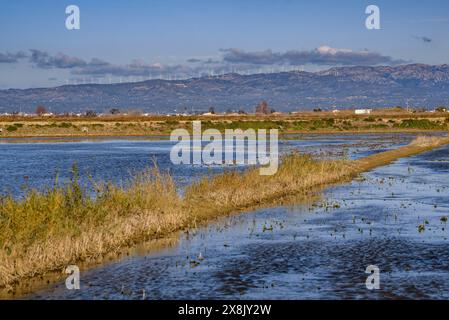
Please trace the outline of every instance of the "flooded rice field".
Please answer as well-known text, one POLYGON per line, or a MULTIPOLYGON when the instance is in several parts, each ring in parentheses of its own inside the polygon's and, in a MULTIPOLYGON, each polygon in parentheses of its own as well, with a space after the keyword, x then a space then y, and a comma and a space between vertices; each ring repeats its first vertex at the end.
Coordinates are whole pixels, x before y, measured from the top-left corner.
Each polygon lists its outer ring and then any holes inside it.
MULTIPOLYGON (((170 150, 174 143, 163 137, 157 140, 140 138, 118 138, 26 138, 4 139, 0 140, 0 166, 2 174, 0 178, 0 194, 12 194, 19 197, 28 188, 36 188, 41 189, 46 186, 53 186, 57 177, 60 184, 69 179, 71 169, 74 164, 78 166, 80 174, 86 184, 91 180, 98 181, 111 181, 117 184, 124 184, 134 175, 157 163, 160 170, 170 172, 177 184, 182 187, 204 175, 218 173, 224 170, 245 169, 241 167, 236 167, 185 165, 173 165, 170 160, 170 150)), ((401 134, 403 135, 360 135, 356 136, 344 135, 290 135, 291 140, 280 141, 279 150, 280 154, 288 152, 294 149, 303 152, 316 154, 327 157, 350 158, 362 156, 406 144, 413 139, 415 135, 401 134)))
MULTIPOLYGON (((315 201, 309 204, 283 206, 258 210, 219 219, 182 235, 175 245, 158 251, 129 257, 81 272, 81 290, 67 291, 63 280, 24 297, 36 299, 180 299, 352 299, 449 298, 449 228, 446 224, 449 213, 449 146, 420 155, 399 160, 392 164, 364 174, 351 182, 330 188, 315 201), (369 265, 376 265, 380 271, 380 290, 367 290, 365 281, 369 275, 364 272, 369 265)), ((24 143, 1 143, 0 167, 7 173, 0 178, 2 190, 20 196, 22 190, 16 187, 18 183, 39 187, 52 182, 56 167, 62 178, 73 162, 77 162, 82 172, 89 172, 93 178, 120 182, 134 172, 142 170, 156 159, 160 168, 171 172, 179 184, 186 185, 201 175, 222 171, 221 167, 172 166, 169 160, 170 141, 120 140, 24 143)), ((303 136, 281 142, 281 154, 295 149, 325 157, 353 159, 407 144, 415 135, 323 135, 303 136)))

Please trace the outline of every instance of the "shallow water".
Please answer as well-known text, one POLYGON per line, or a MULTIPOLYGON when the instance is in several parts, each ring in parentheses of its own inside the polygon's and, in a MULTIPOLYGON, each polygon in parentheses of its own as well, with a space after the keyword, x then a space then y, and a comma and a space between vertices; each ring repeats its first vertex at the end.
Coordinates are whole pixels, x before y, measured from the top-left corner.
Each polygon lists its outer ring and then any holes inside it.
MULTIPOLYGON (((223 167, 219 166, 173 165, 170 160, 169 153, 174 143, 167 140, 147 140, 142 138, 128 139, 105 139, 79 138, 65 139, 57 138, 21 139, 0 139, 0 194, 12 194, 16 196, 23 195, 25 187, 41 189, 45 186, 54 186, 56 175, 60 183, 69 180, 72 165, 77 164, 83 183, 88 184, 90 178, 95 181, 111 181, 117 184, 125 184, 134 175, 152 166, 156 162, 161 171, 170 172, 177 184, 182 187, 205 174, 215 174, 223 171, 223 167)), ((334 135, 322 135, 313 137, 301 136, 301 140, 280 141, 279 152, 284 153, 294 149, 304 152, 320 153, 324 151, 332 153, 328 156, 337 157, 351 157, 355 154, 360 155, 372 152, 379 152, 394 145, 404 144, 412 139, 414 135, 401 135, 397 136, 387 135, 340 136, 334 135)), ((231 166, 225 169, 236 169, 231 166)))
MULTIPOLYGON (((449 230, 440 217, 449 215, 448 183, 449 179, 449 146, 417 156, 399 160, 388 166, 363 174, 364 178, 327 190, 321 199, 312 205, 286 206, 259 210, 220 219, 192 232, 183 235, 177 245, 152 254, 131 257, 81 272, 81 290, 69 292, 61 282, 25 297, 35 299, 140 299, 144 289, 147 299, 187 299, 210 298, 237 299, 281 299, 428 298, 449 298, 449 230), (368 265, 377 265, 380 270, 380 290, 367 291, 365 270, 368 265), (425 232, 417 231, 420 224, 425 224, 425 232)), ((314 136, 284 143, 284 151, 293 148, 334 157, 355 158, 407 143, 413 136, 390 137, 382 136, 352 137, 314 136), (348 151, 341 153, 342 147, 348 151)), ((121 154, 117 149, 123 144, 134 147, 134 156, 121 155, 130 159, 126 162, 138 168, 141 163, 133 161, 135 154, 146 153, 141 148, 155 148, 150 142, 138 142, 144 145, 121 141, 93 147, 103 150, 104 161, 118 162, 121 154)), ((207 170, 203 168, 190 168, 188 170, 207 170)), ((83 146, 75 145, 78 151, 83 146)))

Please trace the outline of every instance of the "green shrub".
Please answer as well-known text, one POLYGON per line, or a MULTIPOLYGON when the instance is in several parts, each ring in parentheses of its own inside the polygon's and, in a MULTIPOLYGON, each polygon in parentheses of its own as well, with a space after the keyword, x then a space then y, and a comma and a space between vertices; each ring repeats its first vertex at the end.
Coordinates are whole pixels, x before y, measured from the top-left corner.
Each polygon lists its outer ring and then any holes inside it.
POLYGON ((297 130, 302 130, 306 128, 307 121, 294 121, 292 124, 293 128, 297 130))
POLYGON ((335 120, 331 118, 330 119, 326 119, 314 120, 310 122, 311 126, 315 128, 328 128, 333 126, 335 122, 335 120))
POLYGON ((399 124, 395 124, 395 127, 403 128, 424 129, 441 129, 442 126, 440 122, 428 120, 429 119, 405 119, 399 124))
POLYGON ((18 127, 17 127, 14 125, 10 125, 5 129, 9 132, 12 132, 17 131, 18 127))
POLYGON ((73 126, 71 123, 65 122, 63 122, 58 125, 60 128, 69 128, 73 126))

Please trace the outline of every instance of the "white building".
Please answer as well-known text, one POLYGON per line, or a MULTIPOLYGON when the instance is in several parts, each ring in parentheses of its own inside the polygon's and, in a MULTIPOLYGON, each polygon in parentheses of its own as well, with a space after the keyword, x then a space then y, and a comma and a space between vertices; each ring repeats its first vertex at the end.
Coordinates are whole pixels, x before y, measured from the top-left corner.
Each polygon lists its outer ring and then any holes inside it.
POLYGON ((355 112, 356 115, 358 115, 371 114, 372 110, 373 109, 356 109, 355 112))

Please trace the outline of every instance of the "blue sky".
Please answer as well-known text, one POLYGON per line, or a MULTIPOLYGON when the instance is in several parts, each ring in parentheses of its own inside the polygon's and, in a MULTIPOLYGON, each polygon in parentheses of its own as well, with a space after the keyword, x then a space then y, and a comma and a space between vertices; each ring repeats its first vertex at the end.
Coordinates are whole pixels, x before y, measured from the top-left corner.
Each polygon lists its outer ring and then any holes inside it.
POLYGON ((216 73, 235 71, 251 73, 294 69, 315 70, 341 65, 358 64, 394 64, 412 62, 435 64, 449 63, 449 0, 409 1, 317 0, 311 1, 289 0, 131 0, 75 0, 67 1, 55 0, 33 1, 17 0, 0 3, 0 88, 22 88, 59 85, 68 83, 133 81, 161 77, 170 79, 216 73), (81 30, 69 30, 65 29, 65 7, 72 4, 78 5, 81 13, 81 30), (381 30, 366 30, 365 25, 365 8, 372 3, 380 8, 381 30))

